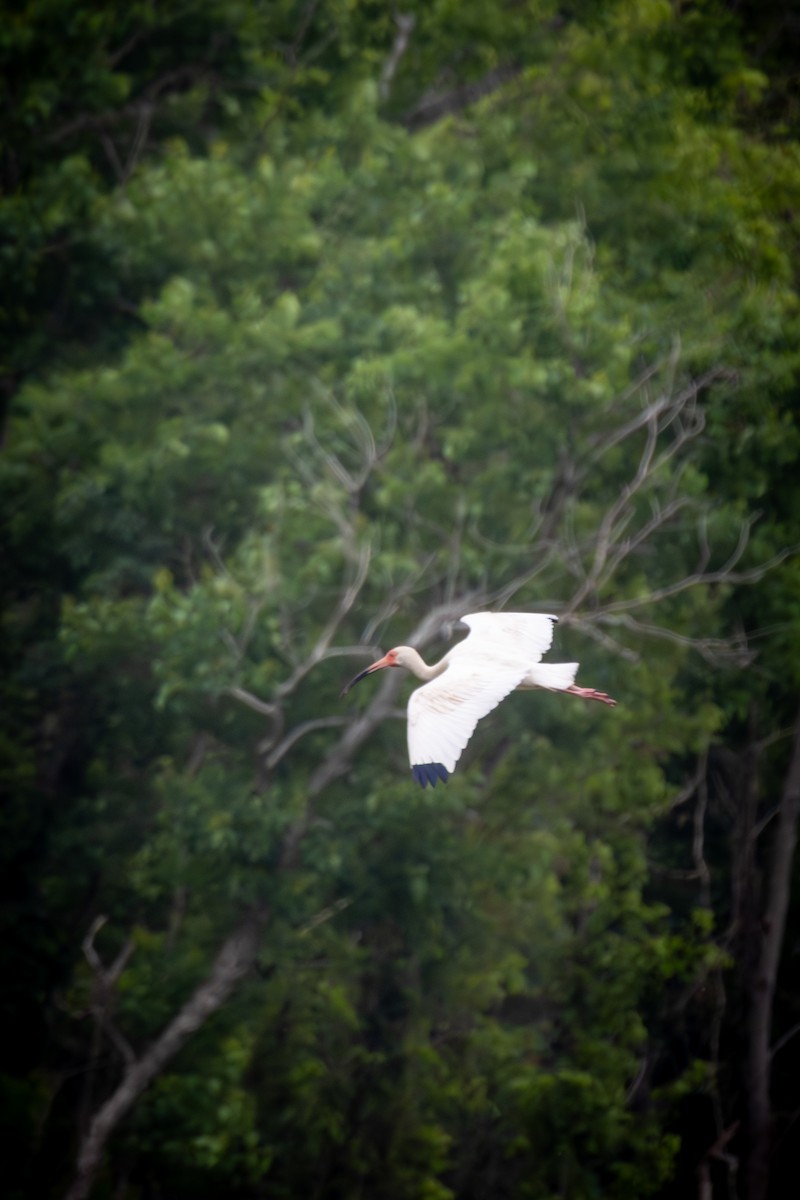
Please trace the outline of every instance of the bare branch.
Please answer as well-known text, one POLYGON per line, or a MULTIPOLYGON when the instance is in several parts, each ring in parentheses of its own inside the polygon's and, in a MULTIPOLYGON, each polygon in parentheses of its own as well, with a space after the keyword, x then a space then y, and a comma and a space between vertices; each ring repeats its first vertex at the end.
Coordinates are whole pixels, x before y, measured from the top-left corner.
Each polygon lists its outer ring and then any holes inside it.
POLYGON ((366 710, 348 725, 343 735, 332 748, 311 776, 308 787, 309 800, 313 800, 336 778, 345 773, 355 753, 388 714, 403 681, 392 672, 388 672, 366 710))
MULTIPOLYGON (((339 727, 349 723, 349 718, 342 716, 332 716, 330 717, 311 719, 301 723, 293 728, 290 733, 267 754, 266 765, 268 769, 272 770, 298 741, 309 733, 319 729, 339 727)), ((257 748, 259 753, 266 754, 272 745, 272 741, 267 741, 260 744, 257 748)))
POLYGON ((696 575, 700 575, 705 572, 711 559, 711 548, 708 536, 708 512, 702 511, 698 519, 697 532, 700 553, 697 566, 694 573, 696 575))
POLYGON ((135 949, 135 943, 131 937, 125 943, 110 967, 105 972, 105 982, 110 987, 114 986, 123 972, 135 949))
POLYGON ((380 652, 380 648, 377 644, 361 643, 357 645, 343 646, 337 646, 328 648, 322 656, 323 660, 339 657, 350 657, 354 656, 373 657, 380 652))
POLYGON ((646 422, 646 440, 635 475, 631 481, 622 488, 616 500, 611 504, 600 523, 595 534, 595 549, 593 562, 584 583, 570 602, 570 609, 574 609, 582 604, 588 594, 595 590, 606 562, 614 533, 614 528, 634 495, 638 492, 648 477, 656 448, 659 432, 658 414, 654 412, 646 422))
POLYGON ((302 663, 297 666, 289 678, 276 688, 273 699, 277 702, 284 699, 294 691, 298 685, 327 653, 330 643, 344 618, 354 605, 367 577, 371 555, 370 543, 363 542, 359 550, 359 560, 355 576, 342 594, 334 612, 319 636, 313 648, 302 663))
MULTIPOLYGON (((609 603, 603 606, 601 611, 604 617, 623 613, 654 604, 694 587, 716 584, 751 583, 759 581, 770 571, 790 557, 800 552, 800 544, 787 547, 775 555, 752 568, 741 571, 731 569, 741 557, 747 544, 741 536, 735 552, 722 568, 715 571, 697 573, 655 590, 644 596, 609 603)), ((746 522, 741 533, 750 529, 746 522)))
POLYGON ((588 632, 593 622, 622 626, 641 636, 667 641, 696 651, 708 662, 721 665, 747 666, 753 661, 754 655, 748 646, 747 640, 743 634, 726 639, 706 638, 683 635, 672 629, 654 624, 641 622, 628 615, 611 616, 607 608, 574 622, 588 632))
POLYGON ((779 1038, 772 1046, 770 1052, 770 1059, 773 1059, 800 1031, 800 1023, 797 1023, 779 1038))
POLYGON ((122 184, 126 179, 125 169, 119 157, 113 138, 106 132, 102 132, 100 138, 101 143, 114 173, 118 183, 122 184))
POLYGON ((223 689, 222 694, 231 696, 256 712, 277 722, 281 720, 280 710, 276 704, 261 699, 240 686, 230 686, 223 689))
MULTIPOLYGON (((664 413, 669 414, 667 422, 658 426, 662 433, 678 416, 689 401, 694 401, 699 394, 714 383, 730 377, 730 372, 725 368, 717 366, 691 381, 676 396, 667 390, 657 399, 633 417, 607 434, 596 439, 595 448, 589 459, 590 464, 597 463, 608 451, 627 439, 640 429, 644 428, 654 417, 658 421, 664 413)), ((618 404, 622 406, 651 380, 665 368, 665 362, 660 362, 646 369, 621 396, 618 404)), ((672 355, 666 365, 673 369, 672 355)))
POLYGON ((415 26, 416 19, 413 14, 396 13, 395 18, 397 30, 391 49, 382 69, 379 84, 379 97, 384 101, 388 98, 392 82, 400 62, 408 47, 411 34, 415 26))
POLYGON ((213 538, 214 528, 212 525, 206 525, 202 531, 202 542, 209 554, 217 570, 227 579, 233 579, 232 575, 219 547, 213 538))
MULTIPOLYGON (((314 421, 311 412, 307 409, 304 415, 303 425, 304 433, 309 444, 315 453, 329 471, 348 493, 354 493, 358 491, 358 486, 354 478, 336 455, 324 448, 316 435, 314 421)), ((296 468, 305 478, 307 482, 311 483, 315 482, 315 476, 303 462, 302 459, 293 458, 296 468)))
POLYGON ((773 806, 755 825, 752 830, 751 836, 754 841, 759 839, 775 818, 780 812, 779 806, 773 806))
POLYGON ((740 1123, 738 1120, 723 1130, 701 1160, 697 1168, 698 1176, 698 1200, 712 1200, 713 1194, 710 1161, 714 1159, 724 1162, 729 1166, 729 1171, 735 1178, 736 1158, 727 1152, 727 1145, 739 1131, 740 1123))
POLYGON ((155 103, 151 101, 143 101, 139 107, 136 131, 132 142, 124 168, 123 183, 131 176, 145 148, 149 132, 156 109, 155 103))
POLYGON ((135 1053, 132 1047, 128 1041, 110 1018, 106 1015, 102 1022, 103 1031, 113 1044, 126 1066, 131 1066, 135 1061, 135 1053))
POLYGON ((404 123, 411 129, 418 129, 434 123, 446 116, 462 110, 481 99, 497 91, 519 75, 521 68, 515 64, 503 64, 491 69, 479 80, 459 86, 445 92, 432 90, 425 94, 415 107, 406 115, 404 123))
POLYGON ((305 409, 303 420, 303 431, 311 453, 308 460, 295 455, 290 447, 288 454, 299 474, 312 487, 318 477, 308 464, 315 458, 337 481, 350 497, 355 497, 361 491, 374 468, 388 451, 394 438, 397 416, 393 393, 388 389, 388 406, 387 427, 381 446, 377 444, 372 428, 361 412, 356 407, 344 407, 329 390, 318 379, 312 379, 312 386, 319 397, 336 416, 341 426, 352 438, 363 462, 356 475, 317 437, 314 419, 310 406, 305 409))
POLYGON ((767 1194, 769 1171, 771 1042, 772 1013, 780 954, 784 938, 791 888, 791 878, 800 817, 800 711, 795 725, 794 742, 780 802, 777 828, 773 844, 767 890, 766 904, 761 927, 763 931, 757 967, 749 983, 750 1005, 748 1028, 748 1117, 749 1142, 747 1168, 748 1196, 760 1200, 767 1194))
POLYGON ((189 779, 193 779, 201 768, 207 754, 212 741, 211 737, 206 733, 200 732, 193 738, 188 762, 186 768, 186 774, 189 779))
POLYGON ((738 564, 743 556, 749 542, 750 534, 753 525, 758 518, 759 514, 755 512, 742 522, 740 529, 736 547, 726 562, 719 570, 719 574, 724 575, 729 574, 738 564))
POLYGON ((403 582, 392 589, 379 609, 369 620, 362 634, 362 641, 368 644, 373 642, 379 629, 399 611, 404 601, 422 585, 430 586, 430 572, 438 556, 434 552, 424 558, 414 572, 407 575, 403 582))
POLYGON ((117 109, 113 109, 98 113, 84 113, 65 122, 46 136, 45 143, 57 143, 85 130, 96 130, 103 134, 111 126, 118 125, 132 119, 136 120, 138 128, 145 120, 148 126, 153 115, 153 105, 162 93, 172 91, 184 86, 192 86, 209 73, 206 64, 188 64, 166 72, 151 82, 134 101, 117 109))
POLYGON ((626 1090, 625 1100, 628 1105, 632 1102, 642 1084, 646 1079, 651 1063, 650 1055, 646 1054, 640 1063, 637 1075, 626 1090))
POLYGON ((281 760, 293 744, 313 728, 322 728, 345 723, 343 718, 322 718, 297 727, 279 742, 284 726, 283 701, 295 691, 300 684, 321 660, 344 653, 339 649, 331 650, 330 644, 344 618, 355 603, 367 577, 371 555, 369 543, 361 543, 359 560, 355 576, 343 592, 334 611, 311 650, 284 681, 275 688, 269 701, 264 700, 238 685, 226 687, 223 692, 273 722, 273 729, 257 746, 258 754, 267 756, 267 766, 271 768, 281 760))
POLYGON ((331 919, 354 903, 353 898, 341 898, 322 909, 303 926, 298 931, 298 936, 301 937, 305 936, 319 926, 331 919))
POLYGON ((269 718, 272 722, 272 728, 269 734, 259 743, 258 752, 264 754, 264 748, 275 744, 282 735, 285 725, 285 717, 283 707, 279 704, 263 700, 240 686, 234 685, 222 689, 222 695, 227 695, 237 700, 253 711, 269 718))
POLYGON ((699 871, 695 868, 678 868, 668 867, 648 857, 647 862, 648 871, 653 874, 667 879, 686 882, 695 880, 700 877, 699 871))
POLYGON ((86 958, 93 970, 99 973, 103 971, 102 963, 94 947, 94 940, 98 932, 108 922, 108 917, 104 915, 98 915, 94 919, 82 943, 82 948, 86 958))
POLYGON ((94 1020, 95 1027, 92 1037, 88 1071, 81 1109, 84 1116, 90 1111, 93 1089, 92 1076, 99 1060, 101 1043, 104 1036, 110 1041, 123 1061, 128 1065, 134 1061, 134 1051, 112 1019, 115 987, 135 948, 135 942, 129 937, 110 967, 105 967, 95 947, 94 942, 98 932, 109 921, 105 915, 98 915, 93 921, 82 943, 83 952, 94 974, 88 1011, 94 1020))
POLYGON ((674 809, 681 806, 699 791, 703 785, 707 775, 708 765, 707 753, 699 757, 697 766, 692 776, 670 802, 670 808, 674 809))
MULTIPOLYGON (((690 501, 676 494, 676 480, 671 481, 672 494, 664 505, 656 499, 651 501, 652 516, 628 539, 623 536, 635 515, 633 500, 660 478, 664 468, 681 452, 687 443, 697 438, 704 428, 704 417, 695 404, 699 391, 720 375, 718 370, 692 381, 675 396, 667 392, 600 441, 589 458, 594 464, 612 448, 641 430, 645 431, 645 439, 635 472, 606 510, 593 536, 593 553, 592 562, 570 602, 566 612, 571 612, 583 605, 587 598, 596 594, 612 577, 623 561, 690 501), (659 452, 659 440, 668 429, 672 431, 671 440, 659 452)), ((671 375, 676 370, 678 350, 676 346, 669 364, 671 375)))
POLYGON ((286 53, 287 62, 295 69, 298 65, 298 54, 304 42, 318 5, 318 0, 309 0, 303 11, 300 23, 294 38, 286 53))
POLYGON ((131 1108, 141 1094, 196 1030, 222 1006, 242 976, 248 972, 256 957, 260 943, 262 929, 267 917, 266 911, 249 913, 224 942, 207 977, 151 1046, 138 1059, 130 1058, 121 1081, 93 1118, 88 1132, 81 1145, 75 1179, 65 1195, 65 1200, 86 1200, 101 1162, 107 1140, 119 1122, 131 1108))
POLYGON ((578 628, 613 654, 630 663, 638 663, 641 659, 641 655, 631 648, 619 642, 597 626, 592 620, 587 621, 568 617, 563 619, 565 625, 571 625, 578 628))
POLYGON ((703 906, 708 909, 711 905, 711 874, 704 855, 705 820, 708 804, 707 770, 708 758, 707 753, 701 756, 698 766, 698 776, 697 797, 693 817, 692 855, 696 871, 701 884, 701 898, 703 906))
POLYGON ((601 577, 598 581, 598 587, 602 588, 613 576, 623 561, 641 546, 650 540, 652 536, 691 502, 686 498, 676 497, 663 506, 656 505, 651 518, 642 524, 635 534, 619 544, 615 552, 609 554, 601 577))
POLYGON ((106 62, 109 67, 114 68, 143 40, 148 36, 144 30, 139 29, 127 39, 114 51, 109 52, 106 56, 106 62))

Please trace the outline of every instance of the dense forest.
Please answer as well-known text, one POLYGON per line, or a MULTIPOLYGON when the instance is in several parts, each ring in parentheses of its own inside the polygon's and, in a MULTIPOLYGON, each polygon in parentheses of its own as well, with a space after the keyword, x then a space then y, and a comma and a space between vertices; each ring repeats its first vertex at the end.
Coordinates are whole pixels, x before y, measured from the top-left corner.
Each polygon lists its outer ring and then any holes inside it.
POLYGON ((14 1200, 298 1200, 772 1200, 790 1194, 800 1102, 800 880, 794 854, 800 810, 800 91, 800 19, 790 4, 703 0, 196 0, 20 0, 0 24, 2 677, 2 1110, 5 1194, 14 1200), (553 659, 581 661, 580 679, 617 697, 616 709, 542 691, 513 695, 480 725, 448 786, 420 790, 409 775, 404 724, 410 680, 389 670, 341 698, 342 684, 395 644, 411 644, 435 660, 465 634, 458 617, 481 609, 557 613, 553 659))

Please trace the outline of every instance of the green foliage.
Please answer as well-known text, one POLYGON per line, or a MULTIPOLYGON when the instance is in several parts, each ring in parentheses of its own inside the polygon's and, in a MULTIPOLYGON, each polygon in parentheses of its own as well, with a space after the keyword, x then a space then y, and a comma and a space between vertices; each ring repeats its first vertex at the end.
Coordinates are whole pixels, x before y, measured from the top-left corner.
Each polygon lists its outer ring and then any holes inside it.
MULTIPOLYGON (((372 4, 110 5, 71 14, 56 1, 32 6, 2 33, 4 52, 22 65, 5 83, 15 101, 13 185, 0 217, 15 240, 5 314, 18 334, 8 376, 33 375, 15 396, 0 484, 8 553, 3 577, 9 806, 2 828, 22 930, 43 966, 33 974, 11 911, 5 955, 19 985, 8 1020, 35 1002, 55 1023, 48 1049, 29 1030, 2 1092, 44 1164, 72 1153, 76 1114, 115 1086, 121 1041, 105 1035, 99 1057, 87 1020, 98 980, 78 951, 93 916, 108 916, 94 949, 109 965, 131 937, 131 951, 104 1014, 137 1054, 152 1042, 206 974, 221 941, 251 907, 271 913, 257 972, 158 1078, 109 1145, 109 1179, 176 1195, 445 1197, 656 1196, 676 1168, 676 1103, 708 1087, 702 1044, 683 1037, 687 994, 723 965, 708 897, 659 893, 648 866, 694 764, 758 696, 776 718, 788 708, 798 623, 796 559, 748 596, 734 570, 764 563, 795 540, 797 309, 790 221, 800 185, 796 146, 758 143, 735 123, 763 89, 730 18, 713 5, 579 4, 561 29, 551 5, 409 5, 418 25, 387 97, 375 85, 396 29, 389 10, 372 4), (513 607, 564 611, 557 656, 581 660, 581 677, 621 697, 613 715, 546 694, 515 696, 480 729, 444 794, 409 790, 401 725, 385 720, 323 787, 317 780, 374 694, 337 695, 361 644, 400 641, 436 604, 487 593, 513 607), (409 113, 425 88, 473 82, 512 58, 520 74, 476 107, 416 133, 385 118, 409 113), (723 650, 741 623, 777 626, 761 657, 757 688, 696 658, 723 650), (101 157, 102 138, 141 119, 141 100, 160 91, 150 153, 132 156, 117 187, 101 157), (65 319, 46 332, 58 240, 67 242, 65 319), (697 28, 720 33, 714 56, 697 46, 697 28)), ((452 630, 427 633, 434 656, 452 630)), ((43 1166, 41 1195, 59 1186, 43 1166)), ((682 863, 683 832, 666 857, 682 863)))

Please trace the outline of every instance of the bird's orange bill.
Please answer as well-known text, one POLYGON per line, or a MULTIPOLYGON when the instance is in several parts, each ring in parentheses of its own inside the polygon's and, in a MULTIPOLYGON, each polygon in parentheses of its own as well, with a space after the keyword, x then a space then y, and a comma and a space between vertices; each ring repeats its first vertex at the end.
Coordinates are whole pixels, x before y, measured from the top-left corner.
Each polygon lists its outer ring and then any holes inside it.
POLYGON ((389 659, 389 655, 388 655, 372 664, 353 678, 343 689, 340 695, 343 696, 347 694, 355 684, 365 677, 381 669, 397 665, 389 659))

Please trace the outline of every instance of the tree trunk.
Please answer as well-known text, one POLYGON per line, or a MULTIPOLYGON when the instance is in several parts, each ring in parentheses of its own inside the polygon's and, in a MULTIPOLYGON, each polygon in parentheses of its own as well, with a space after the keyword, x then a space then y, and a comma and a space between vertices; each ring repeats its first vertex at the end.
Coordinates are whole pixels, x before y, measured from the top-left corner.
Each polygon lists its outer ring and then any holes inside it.
POLYGON ((249 914, 226 940, 219 951, 209 975, 145 1053, 129 1065, 116 1089, 95 1114, 80 1148, 75 1179, 65 1195, 65 1200, 85 1200, 92 1188, 108 1138, 141 1094, 188 1039, 227 999, 237 983, 250 969, 258 953, 262 931, 267 920, 265 911, 249 914))
POLYGON ((771 1121, 770 1110, 770 1054, 772 1011, 781 948, 783 941, 790 894, 792 866, 800 814, 800 712, 795 728, 791 758, 781 799, 774 839, 763 923, 763 935, 755 974, 750 985, 748 1031, 748 1125, 746 1187, 746 1200, 766 1200, 769 1178, 771 1121))
MULTIPOLYGON (((80 1146, 75 1179, 63 1200, 86 1200, 92 1188, 109 1137, 142 1093, 195 1031, 224 1004, 240 979, 248 972, 257 955, 268 914, 262 911, 250 913, 223 943, 209 975, 148 1050, 128 1066, 119 1085, 96 1113, 80 1146)), ((280 861, 281 869, 292 869, 313 812, 313 801, 335 779, 345 772, 355 752, 392 710, 401 681, 390 671, 367 709, 351 723, 314 772, 308 784, 306 810, 285 833, 280 861)), ((484 597, 474 593, 440 606, 423 619, 411 635, 411 642, 422 645, 438 631, 444 621, 451 619, 484 597)))

